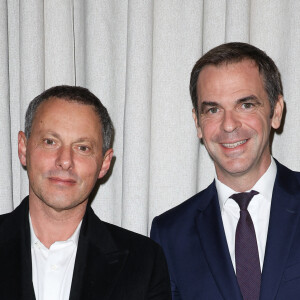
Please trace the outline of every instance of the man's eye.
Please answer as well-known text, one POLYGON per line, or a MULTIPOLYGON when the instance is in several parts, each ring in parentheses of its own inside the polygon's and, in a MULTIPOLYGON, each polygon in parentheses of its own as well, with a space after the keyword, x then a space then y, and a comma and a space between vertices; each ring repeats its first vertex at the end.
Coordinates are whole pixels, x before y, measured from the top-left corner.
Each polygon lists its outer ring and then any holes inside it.
POLYGON ((207 112, 211 114, 214 114, 218 112, 220 110, 216 107, 213 107, 207 110, 207 112))
POLYGON ((243 109, 250 109, 254 107, 254 104, 252 103, 243 103, 242 106, 243 109))
POLYGON ((45 139, 44 142, 46 145, 54 145, 55 143, 53 140, 49 139, 45 139))
POLYGON ((81 146, 78 146, 78 148, 80 151, 85 152, 89 151, 89 147, 83 145, 79 145, 81 146))

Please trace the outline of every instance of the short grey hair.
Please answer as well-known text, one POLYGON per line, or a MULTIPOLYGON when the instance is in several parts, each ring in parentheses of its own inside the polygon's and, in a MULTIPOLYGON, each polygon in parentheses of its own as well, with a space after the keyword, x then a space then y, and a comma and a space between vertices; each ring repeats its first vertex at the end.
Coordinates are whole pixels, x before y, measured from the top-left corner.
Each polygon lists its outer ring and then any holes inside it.
POLYGON ((113 124, 107 110, 98 98, 92 93, 87 89, 82 87, 76 86, 72 86, 63 85, 52 87, 46 90, 31 101, 26 112, 25 121, 25 135, 27 139, 30 137, 32 126, 33 121, 37 110, 40 104, 45 101, 51 98, 58 98, 66 101, 80 103, 80 104, 89 105, 93 107, 100 120, 102 131, 103 144, 102 148, 103 154, 112 147, 114 133, 114 129, 113 124))

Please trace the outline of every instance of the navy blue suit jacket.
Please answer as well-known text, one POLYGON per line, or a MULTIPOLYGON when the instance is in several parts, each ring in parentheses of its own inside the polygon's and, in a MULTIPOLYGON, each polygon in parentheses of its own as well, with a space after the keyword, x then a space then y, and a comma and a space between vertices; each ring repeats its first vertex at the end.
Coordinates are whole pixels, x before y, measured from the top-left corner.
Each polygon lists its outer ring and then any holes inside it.
MULTIPOLYGON (((217 300, 222 299, 235 300, 241 300, 242 298, 230 257, 222 221, 216 188, 214 182, 209 187, 194 196, 180 205, 155 218, 152 225, 151 237, 163 247, 167 260, 171 281, 173 299, 190 300, 217 300)), ((300 206, 300 173, 294 172, 277 162, 277 174, 274 186, 272 200, 266 248, 262 276, 260 300, 282 299, 287 300, 300 299, 300 224, 299 220, 300 206)))

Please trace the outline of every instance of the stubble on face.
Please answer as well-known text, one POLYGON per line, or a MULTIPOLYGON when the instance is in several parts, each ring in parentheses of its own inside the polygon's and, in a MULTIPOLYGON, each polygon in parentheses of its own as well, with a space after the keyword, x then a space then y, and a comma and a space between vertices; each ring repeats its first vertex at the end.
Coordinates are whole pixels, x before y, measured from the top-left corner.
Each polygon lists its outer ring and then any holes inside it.
POLYGON ((76 103, 54 98, 44 101, 38 109, 33 123, 31 135, 27 142, 26 157, 26 165, 30 183, 29 194, 30 202, 51 211, 71 213, 76 209, 79 211, 85 209, 89 195, 95 184, 99 175, 103 162, 101 133, 101 125, 97 115, 91 106, 76 103))

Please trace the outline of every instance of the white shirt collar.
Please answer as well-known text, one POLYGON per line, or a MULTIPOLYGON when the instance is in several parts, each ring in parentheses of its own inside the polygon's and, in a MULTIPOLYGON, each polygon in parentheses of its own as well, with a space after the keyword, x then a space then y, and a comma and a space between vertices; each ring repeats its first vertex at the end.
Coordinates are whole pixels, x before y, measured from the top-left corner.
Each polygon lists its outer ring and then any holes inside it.
MULTIPOLYGON (((273 188, 277 172, 277 166, 272 156, 270 165, 267 170, 256 183, 253 187, 248 190, 254 190, 260 193, 263 197, 269 201, 271 201, 272 197, 273 188)), ((221 210, 222 210, 226 202, 232 194, 237 193, 237 191, 235 191, 226 185, 219 181, 215 172, 215 181, 218 197, 221 210)))
MULTIPOLYGON (((75 231, 69 239, 64 242, 68 242, 70 241, 74 243, 77 247, 78 243, 79 237, 81 225, 82 225, 82 220, 81 220, 77 227, 75 231)), ((29 213, 30 232, 31 238, 31 246, 33 246, 37 243, 44 245, 39 241, 39 240, 36 235, 34 231, 30 215, 29 213)))

